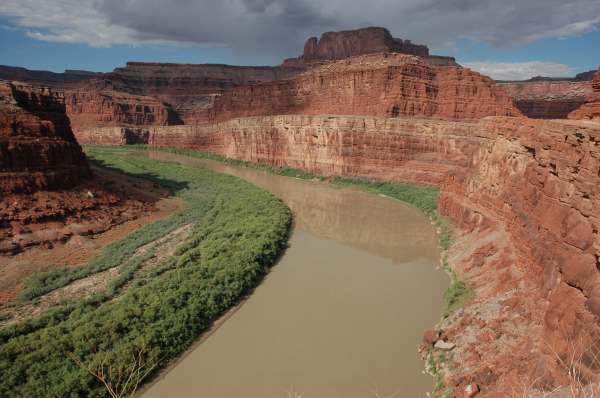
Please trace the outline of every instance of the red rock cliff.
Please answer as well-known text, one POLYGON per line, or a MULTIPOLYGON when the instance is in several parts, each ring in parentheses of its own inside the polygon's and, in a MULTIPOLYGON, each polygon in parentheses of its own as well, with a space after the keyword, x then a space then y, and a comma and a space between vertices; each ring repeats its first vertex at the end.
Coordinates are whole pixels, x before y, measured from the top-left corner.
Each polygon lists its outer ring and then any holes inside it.
POLYGON ((569 114, 569 118, 574 119, 600 120, 600 67, 595 76, 592 85, 593 93, 588 96, 585 103, 578 109, 569 114))
POLYGON ((540 389, 549 389, 571 383, 567 372, 574 371, 559 358, 580 357, 591 358, 576 365, 584 384, 598 380, 597 371, 598 363, 593 360, 597 349, 600 313, 600 275, 598 271, 600 250, 600 130, 598 126, 569 122, 547 122, 515 118, 487 118, 480 121, 479 136, 486 140, 475 154, 469 168, 457 171, 447 178, 440 204, 441 211, 457 222, 463 232, 449 253, 449 262, 476 291, 476 301, 443 323, 444 337, 458 345, 453 354, 459 359, 446 381, 459 394, 469 382, 483 386, 483 396, 508 396, 540 389))
POLYGON ((141 213, 150 209, 151 205, 144 200, 133 199, 123 192, 112 192, 106 189, 98 178, 93 178, 84 155, 71 130, 69 120, 66 115, 63 94, 47 87, 37 87, 21 83, 0 81, 0 255, 16 253, 28 247, 44 244, 50 246, 58 242, 66 242, 72 235, 87 235, 104 231, 114 225, 136 217, 141 213))
MULTIPOLYGON (((469 157, 478 146, 478 141, 473 133, 474 125, 470 123, 454 123, 425 119, 358 117, 345 116, 339 117, 295 115, 277 116, 238 119, 206 126, 153 127, 148 129, 148 144, 155 146, 180 146, 218 154, 228 157, 279 166, 288 166, 330 175, 349 175, 438 185, 450 170, 467 166, 469 157)), ((106 132, 100 132, 99 139, 106 136, 106 132)))
POLYGON ((0 193, 21 192, 30 192, 41 189, 50 189, 73 186, 79 182, 81 177, 90 175, 84 156, 71 131, 69 121, 66 115, 62 95, 47 88, 34 87, 29 85, 1 81, 0 86, 0 155, 0 193))
POLYGON ((490 115, 518 115, 510 97, 490 79, 470 70, 458 67, 433 67, 421 58, 400 54, 377 54, 356 57, 316 67, 295 78, 234 88, 227 91, 215 101, 209 121, 218 121, 239 117, 282 114, 325 114, 387 116, 422 116, 461 119, 474 119, 490 115))
POLYGON ((82 87, 65 92, 66 111, 71 121, 75 135, 79 138, 81 131, 94 127, 115 126, 142 126, 182 124, 170 106, 152 97, 136 95, 117 91, 104 81, 100 80, 93 80, 85 83, 82 87))
POLYGON ((129 62, 125 68, 117 68, 112 72, 104 75, 102 79, 115 91, 143 96, 150 96, 170 105, 180 119, 187 123, 193 122, 200 115, 204 115, 212 105, 215 98, 229 88, 286 78, 297 74, 300 70, 295 68, 233 66, 216 64, 173 64, 129 62))

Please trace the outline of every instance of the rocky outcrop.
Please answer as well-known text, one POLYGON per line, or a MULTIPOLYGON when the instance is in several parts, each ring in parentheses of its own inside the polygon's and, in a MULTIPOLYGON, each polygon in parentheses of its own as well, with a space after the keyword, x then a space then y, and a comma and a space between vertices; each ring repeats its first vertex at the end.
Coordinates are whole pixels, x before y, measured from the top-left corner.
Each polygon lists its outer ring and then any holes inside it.
POLYGON ((537 81, 515 82, 499 83, 500 86, 505 89, 514 100, 517 108, 527 117, 539 119, 566 119, 569 113, 580 107, 592 91, 592 83, 589 81, 564 81, 541 80, 537 81))
POLYGON ((469 157, 480 144, 474 133, 474 123, 448 123, 443 121, 426 119, 358 117, 346 116, 339 117, 296 115, 266 117, 244 118, 210 125, 192 126, 150 127, 137 132, 114 128, 91 130, 88 138, 91 143, 108 143, 121 144, 127 141, 126 136, 134 133, 138 137, 147 137, 144 143, 159 147, 184 147, 212 153, 232 158, 279 166, 288 166, 328 175, 347 175, 430 184, 439 184, 449 171, 467 166, 469 157))
POLYGON ((468 69, 457 67, 433 67, 421 58, 402 54, 377 54, 355 57, 313 68, 295 78, 234 88, 227 91, 216 100, 208 121, 221 121, 239 117, 284 114, 316 114, 361 115, 394 117, 401 116, 421 116, 457 119, 475 119, 490 115, 519 115, 509 96, 490 79, 468 69))
POLYGON ((0 255, 18 252, 26 248, 42 244, 51 245, 59 241, 64 242, 74 235, 86 235, 100 232, 134 217, 150 208, 149 204, 127 198, 121 193, 114 193, 93 179, 85 157, 71 130, 69 120, 65 113, 64 97, 48 87, 39 87, 18 83, 1 81, 0 86, 0 255))
POLYGON ((595 75, 592 85, 593 91, 587 98, 585 103, 581 107, 574 111, 569 114, 569 118, 574 119, 600 120, 600 67, 595 75))
POLYGON ((284 61, 283 66, 297 65, 298 61, 302 62, 339 60, 361 55, 375 53, 397 53, 408 54, 425 57, 429 55, 429 51, 427 46, 414 44, 409 40, 404 40, 393 37, 387 29, 379 27, 370 27, 353 30, 323 33, 320 39, 313 37, 309 38, 305 44, 303 54, 297 58, 284 61))
POLYGON ((69 121, 66 115, 62 95, 48 88, 38 87, 18 83, 0 82, 0 154, 0 193, 32 192, 37 190, 46 189, 69 188, 80 182, 82 178, 89 176, 89 170, 84 156, 71 131, 69 121))
POLYGON ((442 323, 443 338, 455 343, 453 370, 448 371, 447 384, 460 393, 471 382, 482 387, 482 396, 503 396, 551 388, 571 383, 568 372, 575 368, 584 384, 598 380, 597 346, 600 329, 600 275, 598 271, 600 250, 600 127, 576 122, 553 122, 514 118, 486 118, 481 121, 478 135, 486 141, 475 154, 469 168, 453 172, 445 182, 439 209, 461 226, 462 234, 449 253, 449 262, 476 291, 476 301, 442 323), (580 358, 573 365, 566 358, 580 358))
POLYGON ((71 121, 74 132, 78 139, 81 132, 89 128, 109 126, 141 126, 181 124, 181 122, 171 107, 153 97, 136 95, 117 91, 103 81, 99 80, 92 80, 82 87, 65 92, 66 111, 71 121))

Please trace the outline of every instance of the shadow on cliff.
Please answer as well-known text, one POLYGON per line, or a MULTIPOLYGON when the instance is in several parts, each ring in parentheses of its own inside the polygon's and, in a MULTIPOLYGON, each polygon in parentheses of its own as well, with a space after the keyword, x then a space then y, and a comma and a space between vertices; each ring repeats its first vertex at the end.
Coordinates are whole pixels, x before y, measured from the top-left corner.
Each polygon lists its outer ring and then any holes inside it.
MULTIPOLYGON (((190 185, 186 182, 182 182, 169 179, 153 173, 146 172, 134 173, 125 173, 120 169, 113 167, 108 163, 100 159, 88 158, 89 163, 98 170, 103 171, 107 171, 115 175, 128 179, 140 179, 147 184, 149 183, 153 186, 151 190, 153 192, 148 191, 149 196, 160 197, 165 197, 173 195, 185 189, 190 185), (160 188, 163 192, 157 196, 156 188, 160 188)), ((144 189, 144 185, 137 187, 144 189)), ((96 172, 95 175, 100 174, 96 172)))

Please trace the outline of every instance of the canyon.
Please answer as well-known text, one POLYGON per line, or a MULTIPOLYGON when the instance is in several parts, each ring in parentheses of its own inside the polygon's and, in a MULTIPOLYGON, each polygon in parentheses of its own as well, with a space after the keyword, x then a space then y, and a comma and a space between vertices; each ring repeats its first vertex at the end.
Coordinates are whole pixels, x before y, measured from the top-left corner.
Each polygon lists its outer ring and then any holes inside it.
POLYGON ((594 79, 592 85, 593 92, 586 98, 586 102, 579 108, 575 110, 568 115, 570 119, 577 119, 600 120, 600 69, 594 74, 594 79))
MULTIPOLYGON (((483 396, 506 396, 521 388, 549 389, 569 383, 568 370, 557 358, 576 354, 589 359, 577 365, 586 383, 596 382, 599 363, 595 362, 600 310, 600 277, 597 270, 600 253, 600 206, 600 124, 584 121, 549 121, 512 117, 486 117, 476 121, 455 121, 431 119, 317 115, 279 115, 242 118, 201 126, 148 127, 143 131, 144 143, 158 147, 178 146, 238 159, 280 167, 293 167, 329 176, 339 175, 442 186, 439 212, 456 223, 456 241, 447 254, 447 262, 475 292, 475 300, 440 323, 439 339, 456 344, 451 364, 446 370, 446 383, 459 397, 469 385, 477 385, 483 396)), ((108 128, 95 131, 99 137, 114 137, 113 144, 123 144, 123 129, 108 128)))
POLYGON ((582 106, 586 101, 587 97, 592 93, 592 81, 573 81, 535 80, 533 81, 499 83, 500 87, 504 88, 513 99, 517 108, 527 117, 539 119, 566 119, 570 113, 582 106))
MULTIPOLYGON (((422 355, 431 357, 436 341, 453 343, 446 364, 441 364, 444 382, 456 397, 467 396, 475 388, 480 397, 503 397, 550 390, 570 383, 574 365, 583 384, 600 382, 598 358, 600 323, 600 69, 592 80, 568 81, 497 82, 461 66, 449 57, 430 56, 427 47, 395 38, 384 28, 368 28, 355 31, 331 32, 307 40, 303 54, 276 67, 249 67, 131 63, 112 72, 63 86, 64 94, 9 82, 0 86, 2 146, 1 185, 6 196, 0 204, 4 222, 1 239, 7 252, 21 246, 18 236, 35 233, 36 227, 20 233, 18 221, 43 219, 50 214, 25 215, 24 209, 53 208, 35 196, 50 189, 61 192, 43 197, 69 194, 73 199, 56 199, 62 204, 77 203, 78 211, 93 207, 113 216, 124 198, 89 187, 90 171, 78 143, 118 145, 135 144, 189 149, 276 167, 291 167, 327 176, 347 176, 440 187, 439 212, 456 224, 455 241, 443 258, 475 294, 473 301, 443 319, 436 329, 425 334, 422 355), (583 358, 580 363, 565 366, 565 359, 573 355, 583 358)), ((70 210, 53 210, 53 215, 75 214, 70 210)))

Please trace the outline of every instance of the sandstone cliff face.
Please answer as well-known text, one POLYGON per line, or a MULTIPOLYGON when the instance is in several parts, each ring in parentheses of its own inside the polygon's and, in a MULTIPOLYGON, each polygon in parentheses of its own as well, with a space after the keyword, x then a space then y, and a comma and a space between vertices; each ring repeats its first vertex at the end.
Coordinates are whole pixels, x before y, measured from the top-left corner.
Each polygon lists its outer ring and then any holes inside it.
POLYGON ((69 120, 65 115, 62 95, 51 90, 18 83, 0 82, 0 154, 0 193, 27 192, 43 189, 50 189, 70 187, 78 183, 82 177, 88 176, 89 172, 85 158, 70 129, 69 120))
POLYGON ((113 90, 111 86, 102 81, 93 80, 82 87, 64 92, 67 113, 71 121, 75 135, 79 138, 80 132, 89 128, 108 126, 138 126, 161 125, 182 124, 171 107, 152 97, 135 95, 113 90))
POLYGON ((600 67, 595 76, 592 85, 593 92, 588 96, 585 103, 578 109, 569 114, 569 118, 573 119, 577 119, 600 120, 600 67))
POLYGON ((461 119, 474 119, 490 115, 519 115, 509 96, 490 79, 467 69, 456 67, 433 67, 421 58, 399 54, 375 54, 356 57, 316 67, 295 78, 230 89, 217 99, 211 112, 209 121, 220 121, 238 117, 284 114, 326 114, 384 116, 390 117, 405 116, 422 116, 461 119))
POLYGON ((445 337, 458 344, 454 355, 461 357, 447 382, 459 391, 468 383, 493 384, 495 394, 511 394, 510 388, 530 379, 530 387, 545 388, 568 384, 567 369, 557 358, 581 355, 587 359, 578 365, 584 383, 597 381, 597 363, 593 359, 597 351, 600 309, 600 275, 598 271, 600 246, 600 127, 585 123, 547 122, 514 118, 486 118, 481 121, 478 135, 486 141, 475 154, 467 173, 458 170, 446 179, 440 204, 441 211, 457 222, 464 232, 450 253, 450 262, 477 291, 477 301, 443 324, 445 337))
POLYGON ((190 148, 233 158, 279 166, 288 166, 330 175, 348 175, 379 178, 395 181, 409 181, 424 184, 439 184, 450 170, 467 166, 469 157, 479 145, 478 140, 473 133, 474 125, 470 123, 447 123, 442 121, 423 119, 382 118, 345 116, 341 117, 294 115, 246 118, 202 126, 178 126, 146 128, 136 132, 126 129, 113 128, 90 130, 86 140, 92 143, 122 144, 127 141, 126 135, 135 134, 146 139, 145 143, 155 146, 173 146, 190 148))
POLYGON ((500 83, 499 85, 506 90, 514 100, 517 108, 527 117, 539 119, 566 119, 569 113, 580 107, 585 102, 587 97, 592 93, 592 85, 591 81, 532 81, 530 82, 520 82, 500 83))

